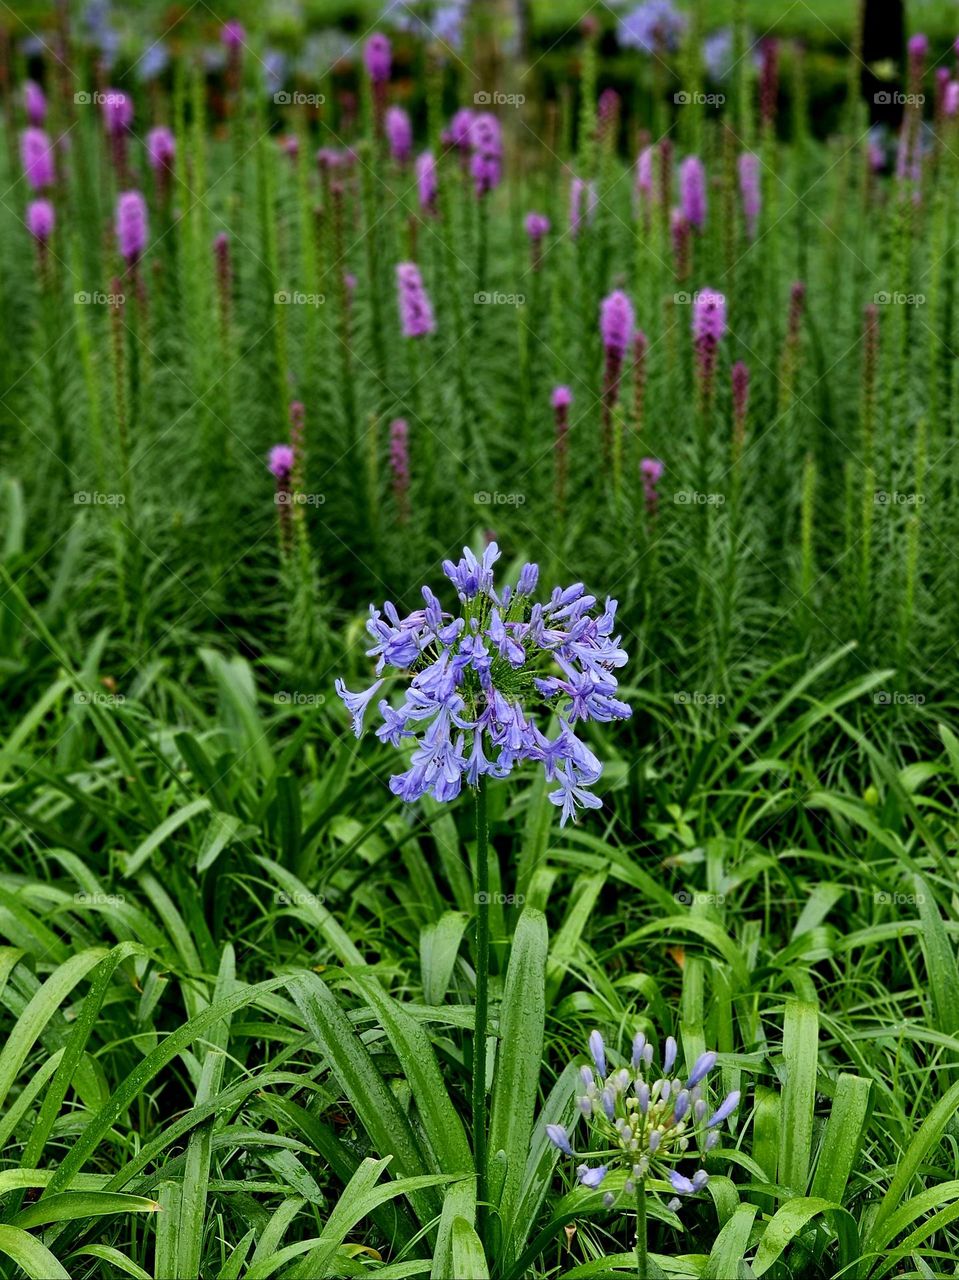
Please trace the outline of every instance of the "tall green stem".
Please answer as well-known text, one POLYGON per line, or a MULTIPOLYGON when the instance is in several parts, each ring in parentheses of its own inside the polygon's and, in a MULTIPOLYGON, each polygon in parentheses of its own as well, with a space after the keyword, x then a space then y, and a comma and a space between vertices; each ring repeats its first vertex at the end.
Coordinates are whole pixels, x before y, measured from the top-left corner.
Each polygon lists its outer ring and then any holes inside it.
POLYGON ((645 1179, 637 1179, 635 1187, 637 1218, 636 1231, 636 1252, 637 1272, 639 1280, 648 1280, 647 1227, 645 1185, 645 1179))
POLYGON ((489 871, 486 778, 481 774, 475 794, 476 810, 476 889, 475 900, 477 909, 475 1014, 473 1052, 472 1113, 475 1163, 477 1175, 477 1223, 482 1224, 487 1196, 487 1148, 485 1096, 489 953, 489 871))

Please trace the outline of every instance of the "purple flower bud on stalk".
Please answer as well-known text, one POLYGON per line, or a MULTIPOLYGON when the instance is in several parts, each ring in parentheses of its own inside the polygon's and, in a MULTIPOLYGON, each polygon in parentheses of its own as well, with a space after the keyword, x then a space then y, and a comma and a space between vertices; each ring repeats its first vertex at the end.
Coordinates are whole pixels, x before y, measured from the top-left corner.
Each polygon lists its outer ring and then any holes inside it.
POLYGON ((741 1095, 739 1090, 733 1090, 726 1098, 720 1106, 707 1121, 707 1127, 712 1128, 727 1119, 738 1106, 740 1101, 741 1095))
POLYGON ((702 1081, 713 1067, 718 1059, 718 1054, 714 1051, 707 1051, 699 1056, 687 1081, 687 1089, 691 1089, 702 1081))
POLYGON ((390 41, 386 35, 375 31, 364 44, 363 58, 367 73, 374 84, 382 84, 390 78, 392 60, 392 50, 390 41))
POLYGON ((678 1047, 674 1036, 668 1036, 665 1042, 663 1061, 663 1070, 664 1076, 668 1076, 674 1065, 676 1060, 678 1047))
POLYGON ((132 100, 126 93, 117 89, 109 88, 101 96, 101 110, 104 127, 109 135, 114 136, 126 133, 132 124, 134 115, 132 100))
POLYGON ((699 1191, 705 1188, 709 1180, 709 1175, 704 1169, 700 1169, 693 1175, 692 1184, 694 1191, 699 1191))
POLYGON ((651 1153, 655 1153, 660 1145, 662 1138, 662 1131, 656 1128, 649 1132, 647 1143, 648 1149, 651 1153))
POLYGON ((673 1117, 673 1122, 678 1124, 684 1119, 689 1110, 690 1101, 688 1091, 682 1089, 677 1096, 674 1106, 673 1117))
POLYGON ((146 247, 148 220, 146 203, 141 193, 137 191, 126 191, 118 196, 116 208, 115 227, 118 246, 121 254, 129 266, 135 265, 142 255, 146 247))
POLYGON ((443 132, 442 139, 444 145, 455 148, 464 153, 468 152, 470 148, 472 127, 475 114, 470 108, 461 108, 454 113, 448 128, 443 132))
POLYGON ((635 320, 633 308, 628 296, 622 290, 616 290, 601 302, 600 329, 604 348, 608 354, 622 360, 633 337, 635 320))
POLYGON ((566 1130, 562 1125, 554 1124, 547 1124, 545 1128, 547 1136, 552 1144, 556 1147, 564 1154, 571 1156, 574 1154, 570 1144, 568 1135, 566 1130))
POLYGON ((740 155, 738 162, 738 172, 744 219, 750 239, 755 238, 761 207, 761 195, 759 173, 759 156, 753 153, 746 152, 740 155))
POLYGON ((409 458, 409 429, 406 419, 395 419, 390 426, 390 465, 393 481, 393 489, 400 523, 405 523, 409 516, 410 463, 409 458))
POLYGON ((402 330, 405 337, 419 338, 434 332, 436 326, 431 304, 423 284, 419 268, 412 261, 397 264, 396 273, 398 288, 398 300, 402 330))
POLYGON ((175 156, 176 146, 174 135, 168 127, 160 125, 151 129, 147 136, 147 151, 149 164, 154 171, 172 168, 175 156))
POLYGON ((654 194, 653 179, 653 164, 654 146, 648 145, 640 152, 636 166, 636 192, 646 199, 651 200, 654 194))
POLYGON ((648 1112, 650 1097, 650 1092, 648 1084, 644 1081, 639 1081, 635 1087, 635 1092, 640 1112, 644 1117, 648 1112))
POLYGON ((29 232, 41 247, 45 247, 51 238, 55 225, 55 212, 53 204, 48 199, 41 198, 31 201, 27 208, 26 215, 26 224, 29 232))
POLYGON ((651 458, 642 458, 640 465, 644 495, 644 501, 647 513, 650 517, 654 517, 658 514, 659 502, 658 485, 665 470, 664 465, 660 460, 651 458))
POLYGON ((607 1168, 604 1164, 596 1168, 590 1168, 585 1165, 581 1165, 578 1170, 578 1179, 580 1183, 590 1189, 596 1189, 601 1185, 607 1174, 607 1168))
POLYGON ((634 1070, 638 1069, 642 1060, 642 1052, 646 1042, 646 1037, 644 1033, 638 1032, 634 1037, 632 1045, 631 1064, 634 1070))
POLYGON ((600 1093, 600 1101, 604 1112, 609 1120, 613 1120, 615 1115, 615 1096, 611 1089, 607 1088, 600 1093))
POLYGON ((692 1181, 688 1178, 681 1174, 676 1170, 670 1170, 668 1176, 669 1181, 674 1191, 681 1195, 693 1194, 696 1189, 692 1181))
POLYGON ((384 121, 386 135, 392 157, 398 164, 405 164, 409 159, 412 153, 413 140, 412 125, 409 115, 403 108, 394 105, 387 108, 384 121))
POLYGON ((54 152, 48 136, 42 129, 30 126, 21 133, 20 146, 21 160, 25 178, 30 186, 37 191, 53 185, 55 180, 54 152))
POLYGON ((242 24, 235 18, 224 23, 220 31, 220 40, 223 46, 232 52, 239 50, 246 42, 246 31, 242 24))
POLYGON ((720 1136, 718 1130, 712 1129, 706 1136, 704 1144, 704 1148, 707 1152, 715 1148, 718 1144, 720 1140, 720 1136))
POLYGON ((271 448, 268 457, 268 467, 277 482, 274 500, 277 508, 281 549, 286 554, 291 549, 293 537, 292 506, 293 487, 292 476, 296 456, 290 444, 277 444, 271 448))
POLYGON ((607 1074, 604 1039, 598 1030, 594 1030, 589 1036, 589 1050, 600 1079, 604 1079, 607 1074))
POLYGON ((908 51, 910 58, 920 59, 924 60, 927 57, 929 49, 929 41, 927 36, 921 32, 911 36, 908 42, 908 51))
POLYGON ((434 156, 431 152, 424 152, 417 158, 415 166, 419 202, 424 212, 435 215, 438 190, 437 168, 434 156))
POLYGON ((531 269, 539 272, 542 262, 542 247, 545 236, 549 233, 551 226, 549 218, 545 215, 535 212, 531 212, 526 215, 524 226, 530 242, 531 254, 531 269))
POLYGON ((503 144, 501 126, 496 116, 487 111, 472 116, 469 128, 469 141, 472 152, 470 167, 477 196, 481 197, 499 185, 502 175, 503 144))
POLYGON ((586 1065, 582 1065, 580 1068, 580 1074, 584 1087, 588 1090, 594 1083, 594 1077, 592 1069, 586 1065))
POLYGON ((711 290, 702 290, 695 296, 692 327, 702 391, 707 399, 711 393, 718 347, 726 329, 726 303, 724 295, 711 290))
POLYGON ((705 170, 698 156, 687 156, 680 165, 680 193, 682 212, 686 220, 700 232, 705 224, 707 205, 705 170))
POLYGON ((47 104, 43 90, 39 84, 32 80, 28 80, 24 83, 23 90, 24 107, 29 125, 38 127, 42 127, 45 121, 47 112, 47 104))
POLYGON ((268 461, 268 468, 276 479, 290 479, 294 463, 294 451, 292 446, 288 444, 277 444, 270 449, 268 461))

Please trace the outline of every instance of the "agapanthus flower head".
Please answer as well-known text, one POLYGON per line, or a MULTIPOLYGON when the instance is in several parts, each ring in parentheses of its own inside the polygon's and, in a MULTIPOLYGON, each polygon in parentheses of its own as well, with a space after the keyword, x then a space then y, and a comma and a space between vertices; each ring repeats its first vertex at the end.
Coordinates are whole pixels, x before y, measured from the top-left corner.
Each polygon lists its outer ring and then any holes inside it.
POLYGON ((31 126, 42 127, 45 121, 47 110, 47 105, 45 95, 40 85, 32 79, 28 79, 23 85, 23 95, 24 107, 28 122, 31 126))
POLYGON ((761 198, 758 154, 744 151, 738 158, 738 172, 743 211, 749 237, 753 238, 756 234, 758 218, 761 210, 761 198))
POLYGON ((392 60, 392 51, 390 39, 383 33, 375 31, 365 43, 363 51, 364 64, 371 81, 375 84, 382 84, 390 78, 392 60))
POLYGON ((563 825, 582 807, 600 808, 601 802, 590 789, 602 775, 602 763, 573 729, 579 721, 609 721, 628 717, 632 711, 619 697, 615 673, 628 659, 614 633, 616 601, 608 599, 601 611, 581 583, 554 591, 546 602, 533 603, 540 570, 534 564, 524 566, 515 589, 495 586, 493 568, 501 553, 492 541, 478 558, 468 547, 459 562, 444 561, 443 572, 456 589, 461 608, 457 615, 446 611, 428 585, 422 589, 423 605, 403 619, 392 604, 371 609, 367 628, 375 644, 367 653, 377 659, 377 679, 368 690, 354 694, 338 679, 335 688, 353 716, 354 733, 361 735, 367 710, 385 683, 384 671, 400 672, 401 699, 395 707, 384 696, 377 705, 382 722, 376 736, 397 747, 410 746, 409 767, 391 778, 390 790, 408 803, 429 794, 441 802, 455 799, 464 784, 475 787, 483 776, 502 778, 527 761, 541 763, 548 782, 556 784, 548 799, 561 810, 563 825), (556 736, 550 739, 542 726, 558 725, 556 736))
POLYGON ((550 220, 546 215, 535 212, 531 212, 526 215, 524 226, 527 234, 531 242, 538 243, 550 232, 550 220))
POLYGON ((413 138, 412 125, 409 115, 402 107, 392 105, 386 109, 384 121, 386 135, 392 157, 399 163, 406 163, 412 154, 413 138))
POLYGON ((598 1165, 587 1162, 597 1158, 591 1150, 576 1151, 565 1128, 550 1125, 546 1136, 563 1154, 579 1160, 576 1177, 581 1184, 593 1190, 602 1184, 610 1170, 619 1169, 627 1174, 624 1191, 630 1197, 636 1184, 650 1177, 663 1178, 679 1196, 695 1194, 706 1186, 710 1177, 703 1166, 688 1175, 675 1166, 684 1160, 698 1157, 701 1162, 718 1141, 718 1127, 732 1115, 741 1100, 739 1091, 730 1092, 712 1111, 703 1094, 707 1078, 716 1066, 718 1054, 709 1050, 699 1056, 688 1074, 675 1073, 677 1042, 670 1036, 665 1043, 660 1067, 656 1065, 653 1047, 642 1032, 634 1038, 628 1067, 607 1064, 606 1047, 598 1031, 590 1035, 590 1055, 594 1065, 581 1067, 582 1092, 577 1098, 578 1109, 586 1120, 603 1162, 598 1165))
POLYGON ((119 89, 109 88, 100 96, 101 110, 104 127, 109 135, 118 135, 127 132, 132 125, 134 113, 132 100, 128 94, 119 89))
POLYGON ((54 152, 49 138, 45 131, 37 127, 31 126, 22 131, 20 142, 21 161, 26 181, 33 189, 38 191, 53 185, 55 180, 54 152))
POLYGON ((602 339, 605 350, 620 359, 624 357, 632 339, 635 325, 635 317, 633 307, 627 295, 621 290, 617 290, 604 298, 601 304, 600 325, 602 339))
POLYGON ((705 222, 707 204, 705 171, 701 161, 697 156, 692 155, 685 158, 680 165, 680 192, 682 212, 688 223, 701 231, 705 222))
POLYGON ((670 0, 646 0, 620 19, 617 36, 620 45, 627 48, 634 48, 651 55, 676 51, 688 23, 684 15, 674 7, 670 0))
POLYGON ((176 146, 174 135, 168 127, 160 125, 151 129, 147 136, 147 153, 150 166, 155 171, 172 168, 175 156, 176 146))
POLYGON ((726 326, 726 300, 724 295, 714 290, 704 289, 697 293, 694 297, 692 331, 696 343, 707 342, 716 345, 724 335, 726 326))
POLYGON ((55 212, 53 204, 45 198, 38 198, 28 204, 26 214, 26 225, 29 232, 40 245, 46 245, 52 236, 55 224, 55 212))
POLYGON ((236 19, 231 19, 224 23, 220 30, 220 40, 224 47, 233 52, 242 47, 246 40, 246 31, 242 24, 236 19))
POLYGON ((422 208, 429 212, 434 212, 438 191, 438 181, 436 161, 432 153, 428 151, 418 155, 415 166, 419 202, 422 208))
POLYGON ((272 475, 279 480, 288 480, 292 473, 295 460, 294 450, 291 445, 282 443, 273 446, 269 451, 268 460, 268 467, 272 475))
POLYGON ((397 264, 396 272, 398 291, 398 302, 403 335, 409 338, 420 338, 435 331, 435 321, 431 304, 422 280, 418 266, 411 262, 397 264))
POLYGON ((139 191, 125 191, 118 196, 116 208, 115 227, 117 242, 121 255, 129 265, 136 263, 142 255, 146 247, 148 220, 146 201, 139 191))

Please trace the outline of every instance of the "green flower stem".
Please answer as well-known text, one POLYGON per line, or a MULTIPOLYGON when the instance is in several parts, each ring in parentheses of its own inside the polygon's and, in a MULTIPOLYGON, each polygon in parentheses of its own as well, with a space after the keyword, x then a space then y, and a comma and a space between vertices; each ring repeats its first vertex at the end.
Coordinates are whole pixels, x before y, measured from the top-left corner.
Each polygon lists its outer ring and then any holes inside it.
POLYGON ((648 1274, 646 1197, 645 1192, 645 1178, 636 1180, 635 1189, 637 1218, 636 1231, 636 1251, 637 1273, 639 1280, 647 1280, 648 1274))
POLYGON ((477 909, 475 1014, 473 1052, 472 1109, 474 1155, 477 1177, 477 1226, 481 1227, 485 1212, 484 1208, 487 1197, 487 1149, 485 1095, 489 952, 489 870, 486 777, 480 774, 475 794, 476 812, 476 905, 477 909))

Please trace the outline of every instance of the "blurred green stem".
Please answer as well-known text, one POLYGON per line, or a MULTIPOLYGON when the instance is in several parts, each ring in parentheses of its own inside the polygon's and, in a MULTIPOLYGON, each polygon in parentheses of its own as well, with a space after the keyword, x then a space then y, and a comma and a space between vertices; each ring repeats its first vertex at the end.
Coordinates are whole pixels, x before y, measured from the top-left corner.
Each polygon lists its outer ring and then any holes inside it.
POLYGON ((475 1011, 473 1052, 472 1111, 475 1162, 477 1174, 477 1225, 482 1224, 486 1197, 487 1170, 485 1094, 489 951, 489 876, 486 777, 480 774, 475 794, 476 810, 476 891, 475 898, 477 910, 475 1011))
POLYGON ((645 1179, 636 1180, 635 1188, 637 1217, 636 1232, 636 1251, 637 1273, 640 1280, 647 1280, 648 1269, 647 1250, 647 1223, 646 1212, 645 1179))

